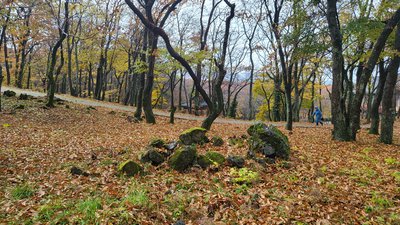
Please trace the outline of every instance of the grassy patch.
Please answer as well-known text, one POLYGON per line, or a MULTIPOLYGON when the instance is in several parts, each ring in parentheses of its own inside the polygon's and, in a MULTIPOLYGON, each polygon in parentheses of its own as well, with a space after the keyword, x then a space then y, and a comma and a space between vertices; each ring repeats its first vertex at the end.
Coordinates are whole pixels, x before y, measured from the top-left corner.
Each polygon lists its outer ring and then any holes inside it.
POLYGON ((18 186, 11 190, 11 194, 14 199, 18 200, 28 198, 34 195, 34 189, 30 186, 26 184, 23 185, 19 186, 18 186))
POLYGON ((125 199, 125 202, 127 202, 135 206, 145 207, 149 206, 149 201, 148 192, 145 187, 141 186, 136 183, 134 183, 131 187, 125 199))
POLYGON ((97 223, 96 218, 96 211, 102 208, 101 199, 99 198, 89 198, 79 202, 76 207, 76 212, 82 215, 80 222, 82 224, 92 224, 97 223))

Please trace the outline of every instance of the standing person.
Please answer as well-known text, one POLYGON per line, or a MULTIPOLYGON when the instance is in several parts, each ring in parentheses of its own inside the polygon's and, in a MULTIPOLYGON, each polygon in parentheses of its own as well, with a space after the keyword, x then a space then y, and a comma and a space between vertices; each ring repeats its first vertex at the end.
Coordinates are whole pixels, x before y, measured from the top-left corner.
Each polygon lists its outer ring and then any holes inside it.
POLYGON ((313 117, 315 114, 316 120, 315 120, 317 127, 320 123, 323 127, 322 117, 322 113, 318 107, 319 106, 315 106, 315 110, 313 114, 313 117))

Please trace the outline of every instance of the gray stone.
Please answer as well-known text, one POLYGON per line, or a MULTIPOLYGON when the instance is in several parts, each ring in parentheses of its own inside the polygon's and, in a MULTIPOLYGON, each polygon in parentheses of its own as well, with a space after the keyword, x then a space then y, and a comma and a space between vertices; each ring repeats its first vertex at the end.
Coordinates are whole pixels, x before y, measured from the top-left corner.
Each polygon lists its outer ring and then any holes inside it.
POLYGON ((146 152, 142 155, 141 160, 141 162, 146 163, 150 163, 154 166, 157 166, 161 164, 165 161, 165 157, 161 154, 155 149, 151 147, 149 147, 146 152))
POLYGON ((226 160, 228 165, 228 166, 233 167, 241 168, 245 166, 244 165, 245 161, 243 157, 239 156, 228 156, 226 160))

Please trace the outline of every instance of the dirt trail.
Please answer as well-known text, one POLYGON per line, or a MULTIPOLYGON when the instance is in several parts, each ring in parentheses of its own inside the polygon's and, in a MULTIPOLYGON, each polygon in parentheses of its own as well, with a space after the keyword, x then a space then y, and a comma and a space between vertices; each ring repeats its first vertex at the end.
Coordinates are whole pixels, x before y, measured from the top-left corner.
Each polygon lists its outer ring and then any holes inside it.
MULTIPOLYGON (((56 94, 56 97, 66 101, 78 104, 90 106, 95 107, 102 107, 110 109, 119 110, 130 112, 135 112, 135 107, 130 106, 126 106, 116 103, 105 102, 96 100, 90 99, 79 98, 68 95, 64 95, 56 94)), ((3 92, 7 90, 11 90, 19 94, 24 93, 36 97, 42 97, 46 96, 46 93, 12 87, 3 86, 1 91, 3 92)), ((249 125, 254 124, 258 121, 246 121, 242 120, 221 118, 217 118, 215 121, 216 123, 227 124, 234 124, 249 125)), ((204 117, 199 116, 195 116, 187 114, 176 113, 175 118, 187 120, 200 121, 204 120, 204 117)), ((309 128, 314 127, 314 125, 310 123, 309 124, 301 123, 294 123, 293 125, 294 127, 309 128)), ((158 110, 153 111, 156 116, 169 117, 169 113, 164 111, 158 110)), ((285 125, 285 123, 269 123, 276 126, 280 126, 280 127, 285 125)))

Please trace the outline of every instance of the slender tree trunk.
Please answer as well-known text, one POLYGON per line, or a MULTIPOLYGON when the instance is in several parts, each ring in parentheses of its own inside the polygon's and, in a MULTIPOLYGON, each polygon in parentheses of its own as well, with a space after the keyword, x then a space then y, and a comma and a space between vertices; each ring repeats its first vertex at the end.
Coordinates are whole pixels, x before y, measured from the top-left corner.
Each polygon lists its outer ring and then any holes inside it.
POLYGON ((273 114, 273 121, 276 122, 280 121, 282 120, 281 115, 281 94, 280 89, 281 81, 278 74, 275 78, 274 81, 274 97, 273 114))
POLYGON ((202 128, 210 130, 211 126, 214 121, 220 114, 223 110, 224 106, 223 92, 221 87, 226 74, 225 66, 225 62, 230 31, 231 22, 235 15, 235 4, 231 4, 228 0, 224 0, 227 5, 228 5, 230 9, 230 13, 225 21, 225 29, 224 38, 221 56, 219 62, 216 62, 218 69, 218 75, 215 82, 213 90, 214 94, 214 100, 211 108, 209 104, 209 114, 202 124, 202 128))
POLYGON ((89 65, 88 78, 88 84, 87 82, 88 88, 88 97, 91 97, 92 89, 91 81, 93 80, 92 69, 93 71, 92 67, 92 63, 90 62, 89 61, 89 65))
POLYGON ((379 62, 379 77, 378 84, 375 96, 372 105, 370 115, 371 113, 371 126, 369 132, 371 134, 378 134, 379 132, 379 119, 380 121, 379 114, 379 107, 381 103, 383 95, 383 92, 386 80, 387 75, 387 71, 384 66, 384 61, 379 62))
POLYGON ((183 83, 184 75, 182 69, 180 71, 179 89, 178 98, 178 110, 181 110, 182 108, 182 93, 183 83))
POLYGON ((168 121, 172 124, 174 124, 174 115, 177 108, 175 107, 174 100, 174 93, 175 81, 177 73, 177 71, 173 71, 171 75, 170 82, 170 96, 171 94, 170 101, 170 121, 168 121))
POLYGON ((30 56, 28 68, 28 72, 27 83, 26 88, 29 89, 30 89, 31 71, 32 73, 31 66, 31 56, 30 56))
MULTIPOLYGON (((400 62, 400 57, 397 53, 389 64, 388 68, 388 72, 383 94, 382 105, 382 113, 381 130, 380 141, 387 144, 392 144, 393 138, 393 126, 395 118, 396 112, 395 104, 393 104, 393 97, 396 85, 398 74, 398 70, 400 62)), ((397 26, 395 41, 395 49, 400 53, 400 23, 398 23, 397 26)))
POLYGON ((62 43, 66 37, 67 32, 68 34, 69 24, 68 19, 69 15, 68 2, 67 0, 65 3, 65 18, 64 23, 65 23, 63 32, 60 27, 60 37, 59 39, 54 46, 51 51, 51 58, 47 72, 48 86, 48 94, 47 92, 48 101, 46 105, 49 107, 54 107, 54 97, 56 85, 54 77, 54 69, 56 64, 57 56, 57 52, 60 47, 61 47, 62 43))
POLYGON ((350 126, 351 136, 350 136, 352 140, 356 140, 357 129, 358 130, 360 126, 360 114, 361 110, 360 110, 365 93, 367 85, 377 61, 385 45, 386 41, 393 30, 400 20, 400 7, 390 19, 389 19, 374 46, 371 54, 366 64, 363 68, 362 74, 356 86, 356 92, 354 100, 351 105, 351 121, 350 126))
MULTIPOLYGON (((5 36, 4 35, 4 55, 5 65, 7 80, 7 85, 9 86, 11 83, 11 75, 9 62, 8 55, 7 40, 5 36)), ((5 33, 3 34, 5 35, 5 33)))
MULTIPOLYGON (((142 109, 143 105, 143 95, 145 84, 145 73, 146 72, 142 71, 139 77, 139 83, 138 81, 139 87, 137 96, 137 100, 136 111, 134 115, 137 119, 141 120, 142 109)), ((148 46, 148 37, 149 31, 146 27, 143 34, 143 41, 142 52, 140 58, 141 62, 144 63, 146 62, 146 53, 148 49, 147 44, 148 46)))
POLYGON ((145 116, 146 122, 148 123, 155 124, 156 122, 155 117, 153 113, 152 106, 152 93, 154 81, 154 74, 156 57, 155 55, 157 50, 158 36, 150 32, 149 37, 149 42, 151 45, 151 49, 148 58, 148 69, 146 78, 145 87, 143 91, 143 109, 145 116))

